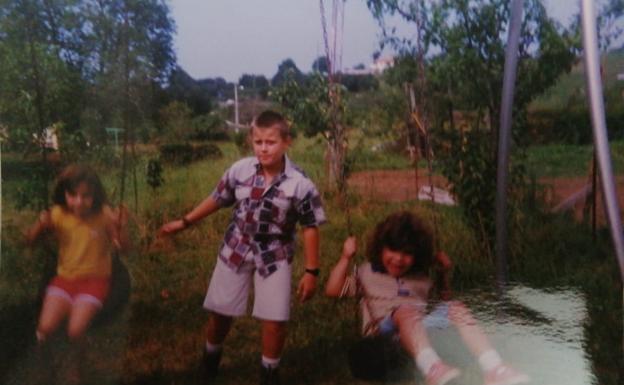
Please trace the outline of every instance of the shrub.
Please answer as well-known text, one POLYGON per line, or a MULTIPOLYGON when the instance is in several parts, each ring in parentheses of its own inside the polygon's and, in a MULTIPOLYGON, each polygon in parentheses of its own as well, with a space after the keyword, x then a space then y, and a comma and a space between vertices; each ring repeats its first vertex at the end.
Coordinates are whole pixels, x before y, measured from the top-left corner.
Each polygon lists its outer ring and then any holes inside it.
MULTIPOLYGON (((592 142, 592 129, 590 117, 590 112, 585 108, 574 108, 563 110, 542 110, 529 113, 529 130, 532 142, 540 144, 554 143, 575 144, 588 144, 592 142)), ((606 121, 608 133, 610 139, 618 139, 624 137, 624 110, 619 109, 606 112, 606 121)))
POLYGON ((212 158, 218 158, 223 155, 219 147, 212 143, 199 144, 195 145, 188 143, 176 143, 174 144, 168 144, 160 145, 159 149, 161 158, 163 162, 179 164, 187 164, 193 161, 199 160, 207 157, 212 158))

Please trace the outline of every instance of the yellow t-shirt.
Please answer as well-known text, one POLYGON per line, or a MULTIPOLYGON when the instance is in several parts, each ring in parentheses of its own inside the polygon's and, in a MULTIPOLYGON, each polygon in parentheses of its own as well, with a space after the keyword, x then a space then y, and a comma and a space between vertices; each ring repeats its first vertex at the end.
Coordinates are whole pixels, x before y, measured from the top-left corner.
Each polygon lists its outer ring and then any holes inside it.
POLYGON ((58 205, 54 205, 51 210, 51 220, 59 245, 59 252, 57 270, 57 275, 70 279, 89 277, 99 277, 103 278, 111 276, 111 265, 112 245, 107 230, 111 218, 109 206, 104 206, 101 212, 85 219, 80 218, 64 209, 58 205))

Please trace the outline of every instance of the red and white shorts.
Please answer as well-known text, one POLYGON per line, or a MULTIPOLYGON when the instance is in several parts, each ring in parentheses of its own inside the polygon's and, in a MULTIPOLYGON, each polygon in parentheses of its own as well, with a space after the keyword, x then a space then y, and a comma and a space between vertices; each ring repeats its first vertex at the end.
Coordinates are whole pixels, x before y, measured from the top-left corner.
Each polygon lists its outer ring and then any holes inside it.
POLYGON ((94 304, 99 307, 102 307, 104 301, 108 295, 110 290, 110 278, 92 277, 73 279, 68 279, 57 275, 52 279, 47 288, 46 295, 60 297, 65 299, 71 303, 82 301, 94 304))

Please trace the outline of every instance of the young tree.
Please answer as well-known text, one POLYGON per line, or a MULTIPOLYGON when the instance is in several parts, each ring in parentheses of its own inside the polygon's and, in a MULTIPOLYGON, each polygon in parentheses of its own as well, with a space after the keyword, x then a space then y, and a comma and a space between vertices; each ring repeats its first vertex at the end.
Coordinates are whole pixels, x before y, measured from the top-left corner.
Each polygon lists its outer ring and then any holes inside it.
MULTIPOLYGON (((414 1, 368 0, 367 5, 384 29, 385 43, 394 45, 404 55, 414 57, 420 53, 424 66, 416 71, 418 78, 426 73, 428 86, 421 104, 429 103, 428 111, 442 111, 446 107, 449 123, 453 126, 453 110, 469 111, 465 115, 472 129, 470 141, 485 141, 469 147, 460 139, 452 141, 445 173, 452 183, 468 219, 487 236, 492 232, 493 195, 495 178, 487 177, 494 175, 504 62, 504 53, 510 17, 510 0, 447 0, 434 2, 414 1), (396 14, 416 26, 422 39, 419 50, 411 40, 402 39, 385 26, 385 17, 396 14)), ((527 0, 525 4, 521 35, 514 115, 517 119, 514 131, 518 139, 527 104, 556 81, 560 74, 569 71, 576 58, 578 43, 576 31, 566 29, 550 18, 539 0, 527 0)))

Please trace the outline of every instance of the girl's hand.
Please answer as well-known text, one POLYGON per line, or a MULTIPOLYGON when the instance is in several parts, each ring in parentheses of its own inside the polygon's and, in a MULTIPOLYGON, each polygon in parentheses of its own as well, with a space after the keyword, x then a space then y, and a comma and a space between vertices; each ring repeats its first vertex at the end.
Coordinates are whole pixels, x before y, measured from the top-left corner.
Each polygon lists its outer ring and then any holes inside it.
POLYGON ((435 261, 441 269, 441 270, 446 271, 450 271, 452 267, 452 262, 450 258, 445 252, 441 251, 439 251, 435 256, 435 261))
POLYGON ((349 236, 345 241, 343 245, 343 249, 342 251, 341 258, 348 259, 346 260, 351 260, 354 255, 356 254, 357 250, 357 241, 355 236, 349 236))
POLYGON ((24 233, 26 244, 31 245, 42 233, 50 229, 51 225, 51 218, 49 210, 43 210, 39 215, 38 220, 24 233))
POLYGON ((159 229, 157 233, 157 237, 162 237, 174 234, 182 230, 186 227, 185 223, 181 220, 175 220, 165 224, 159 229))
POLYGON ((118 207, 112 210, 115 223, 118 228, 125 228, 128 222, 129 214, 128 210, 126 206, 122 204, 121 203, 118 207))

